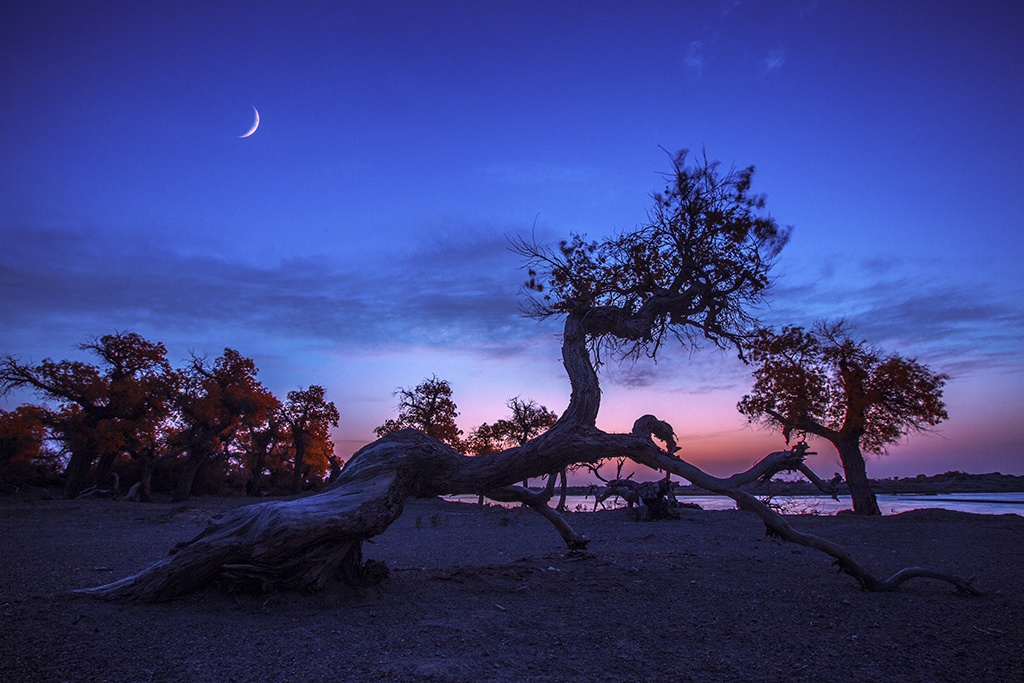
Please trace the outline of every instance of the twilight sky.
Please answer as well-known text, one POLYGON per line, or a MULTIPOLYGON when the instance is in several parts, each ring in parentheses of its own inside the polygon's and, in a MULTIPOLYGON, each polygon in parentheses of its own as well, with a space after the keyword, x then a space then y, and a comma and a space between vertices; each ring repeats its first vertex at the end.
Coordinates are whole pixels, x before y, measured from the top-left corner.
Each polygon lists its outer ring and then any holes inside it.
MULTIPOLYGON (((690 148, 734 166, 756 165, 755 186, 779 222, 795 229, 780 260, 766 323, 810 325, 821 316, 850 318, 858 335, 947 373, 948 422, 868 462, 872 477, 964 470, 1024 474, 1024 288, 1021 163, 1024 158, 1024 3, 990 1, 917 3, 800 1, 546 2, 57 2, 16 0, 0 10, 0 351, 28 360, 78 357, 73 346, 91 336, 130 330, 166 344, 176 365, 192 351, 213 357, 229 346, 257 360, 261 379, 276 393, 322 383, 342 415, 336 446, 343 457, 372 439, 372 428, 394 414, 394 390, 435 374, 453 382, 463 430, 505 416, 504 400, 520 394, 561 413, 569 394, 560 363, 556 321, 540 324, 518 316, 519 260, 507 248, 508 237, 532 234, 551 243, 576 230, 598 237, 639 224, 670 165, 666 150, 690 148), (262 119, 256 134, 244 139, 256 106, 262 119)), ((731 354, 705 348, 695 353, 671 348, 658 362, 605 366, 602 428, 627 431, 635 418, 650 411, 675 425, 685 457, 719 475, 734 471, 783 446, 781 437, 747 426, 734 405, 750 387, 749 371, 731 354)), ((834 454, 821 442, 813 465, 827 476, 838 468, 834 454)), ((8 409, 28 396, 2 399, 8 409)))

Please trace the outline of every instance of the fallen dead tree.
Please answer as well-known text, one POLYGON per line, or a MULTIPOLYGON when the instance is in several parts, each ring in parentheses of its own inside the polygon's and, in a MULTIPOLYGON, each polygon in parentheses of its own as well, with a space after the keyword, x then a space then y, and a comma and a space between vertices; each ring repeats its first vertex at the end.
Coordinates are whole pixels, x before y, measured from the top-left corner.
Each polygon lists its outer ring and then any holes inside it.
POLYGON ((724 478, 713 477, 680 457, 672 426, 650 414, 637 419, 630 433, 607 433, 595 427, 602 396, 596 368, 601 348, 631 355, 654 354, 668 334, 687 342, 699 336, 720 345, 740 348, 750 319, 744 308, 765 290, 771 257, 786 239, 772 220, 755 216, 764 201, 747 194, 752 168, 720 177, 711 163, 685 169, 680 155, 666 195, 656 195, 650 225, 598 245, 576 236, 553 252, 523 241, 516 246, 532 265, 529 288, 539 295, 533 315, 563 317, 562 358, 572 389, 568 407, 553 428, 522 445, 489 455, 467 457, 439 441, 411 429, 394 432, 356 452, 327 491, 289 502, 267 502, 231 511, 215 520, 198 536, 174 548, 169 556, 132 577, 79 592, 107 599, 163 601, 215 582, 230 590, 317 590, 337 576, 354 583, 376 582, 385 572, 378 563, 362 561, 362 543, 385 530, 400 515, 407 498, 451 494, 480 494, 497 501, 520 501, 550 520, 570 549, 585 548, 588 542, 548 505, 555 478, 539 493, 514 483, 553 474, 577 464, 595 464, 608 458, 626 458, 733 499, 740 508, 758 515, 773 535, 830 555, 840 571, 855 578, 865 590, 890 591, 912 578, 939 579, 968 592, 976 592, 968 580, 929 569, 907 568, 888 578, 876 576, 836 543, 799 531, 742 487, 781 471, 800 472, 825 492, 829 488, 806 466, 802 450, 771 452, 746 471, 724 478))
MULTIPOLYGON (((107 489, 103 489, 96 485, 91 486, 84 489, 75 497, 81 499, 93 497, 96 498, 109 498, 115 500, 121 499, 120 488, 120 478, 117 472, 112 472, 110 476, 112 480, 112 486, 107 489)), ((131 492, 128 497, 131 498, 131 492)))

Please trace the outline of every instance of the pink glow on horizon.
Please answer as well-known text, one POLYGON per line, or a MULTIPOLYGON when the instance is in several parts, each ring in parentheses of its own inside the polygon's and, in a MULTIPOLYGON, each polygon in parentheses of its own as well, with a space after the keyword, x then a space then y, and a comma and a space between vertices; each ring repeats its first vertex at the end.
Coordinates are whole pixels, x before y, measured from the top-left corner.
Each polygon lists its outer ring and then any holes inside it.
MULTIPOLYGON (((475 354, 453 355, 439 349, 417 349, 414 354, 342 355, 331 358, 329 375, 321 377, 330 395, 351 397, 339 409, 342 413, 341 427, 335 434, 337 453, 345 458, 374 439, 373 428, 395 413, 393 391, 400 386, 411 386, 434 373, 452 382, 460 412, 458 423, 466 434, 482 422, 491 422, 506 416, 505 400, 514 396, 531 398, 560 414, 568 402, 569 384, 557 359, 557 341, 552 340, 551 353, 537 363, 523 364, 522 359, 508 360, 475 354)), ((1024 401, 1015 390, 1017 376, 979 371, 973 375, 953 379, 947 384, 945 395, 950 418, 932 433, 915 435, 895 446, 884 456, 867 455, 868 474, 872 477, 931 475, 953 470, 978 473, 1024 474, 1024 429, 1014 416, 1024 413, 1024 401), (1001 396, 994 409, 993 395, 1001 396)), ((657 386, 629 389, 605 380, 598 426, 608 432, 628 432, 637 417, 650 413, 673 424, 683 458, 716 476, 727 476, 750 467, 765 454, 787 447, 780 434, 748 424, 734 407, 747 388, 741 383, 727 389, 690 393, 657 386)), ((826 478, 842 470, 832 445, 814 438, 811 445, 818 454, 808 461, 818 474, 826 478)), ((594 477, 585 471, 573 477, 575 484, 591 483, 594 477)), ((636 478, 653 479, 657 474, 637 467, 636 478)), ((725 359, 727 372, 735 374, 733 359, 725 359)))

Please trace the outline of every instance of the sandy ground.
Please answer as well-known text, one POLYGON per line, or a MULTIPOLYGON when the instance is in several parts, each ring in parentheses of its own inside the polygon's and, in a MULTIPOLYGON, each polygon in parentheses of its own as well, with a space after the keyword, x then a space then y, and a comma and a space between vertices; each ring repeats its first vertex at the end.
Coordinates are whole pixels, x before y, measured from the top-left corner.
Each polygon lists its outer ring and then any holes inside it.
POLYGON ((67 502, 21 494, 0 497, 0 681, 670 681, 691 682, 772 681, 1024 681, 1024 518, 924 510, 886 518, 805 517, 796 526, 845 544, 861 561, 882 574, 917 564, 977 578, 983 597, 966 597, 939 582, 916 581, 894 594, 864 594, 851 578, 833 572, 828 558, 816 552, 765 538, 762 524, 747 513, 686 511, 680 521, 636 523, 626 511, 572 514, 570 523, 593 539, 588 555, 570 556, 551 527, 532 512, 413 500, 390 530, 365 547, 365 556, 387 561, 392 577, 379 588, 355 590, 338 585, 316 595, 277 594, 230 596, 213 589, 160 605, 112 604, 70 594, 70 589, 97 585, 138 571, 202 529, 209 517, 247 500, 201 499, 185 504, 143 504, 94 500, 67 502))

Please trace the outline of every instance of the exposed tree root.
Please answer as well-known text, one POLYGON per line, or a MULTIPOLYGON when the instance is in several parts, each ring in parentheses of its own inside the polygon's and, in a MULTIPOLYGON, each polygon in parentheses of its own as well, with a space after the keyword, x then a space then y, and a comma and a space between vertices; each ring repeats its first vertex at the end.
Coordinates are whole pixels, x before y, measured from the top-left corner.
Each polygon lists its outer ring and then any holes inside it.
POLYGON ((76 496, 77 499, 92 498, 110 498, 114 500, 120 499, 120 478, 117 472, 112 472, 110 476, 114 482, 110 489, 101 489, 97 484, 84 489, 76 496))
POLYGON ((546 489, 541 492, 532 491, 528 488, 515 485, 488 491, 484 494, 487 498, 500 502, 520 502, 541 515, 553 524, 570 550, 583 550, 588 546, 589 540, 586 536, 576 533, 564 518, 554 509, 548 506, 548 502, 553 495, 555 480, 555 475, 551 474, 546 489))
POLYGON ((817 550, 832 556, 839 571, 855 578, 864 590, 876 592, 892 591, 912 578, 928 578, 950 583, 960 592, 976 595, 982 594, 972 586, 973 580, 921 567, 912 567, 901 570, 888 579, 881 579, 855 560, 842 546, 817 536, 796 530, 780 515, 754 496, 725 482, 739 481, 748 484, 750 475, 765 468, 765 462, 775 462, 777 467, 790 469, 793 462, 788 462, 784 452, 770 454, 747 472, 724 480, 713 477, 684 461, 670 457, 657 449, 645 457, 634 458, 639 462, 677 474, 705 489, 728 496, 734 500, 740 509, 752 512, 761 518, 770 534, 779 538, 817 550))

